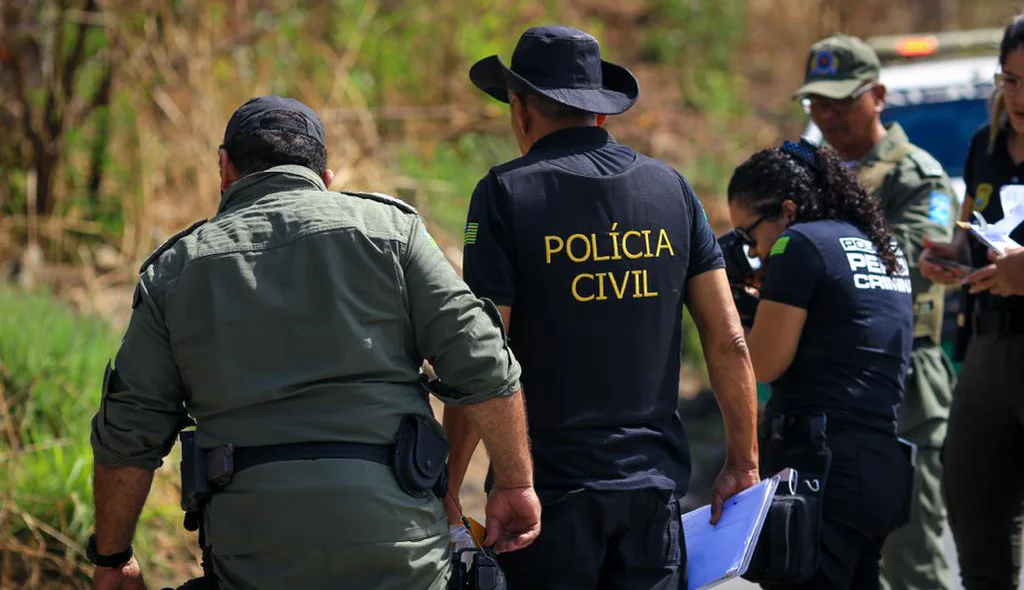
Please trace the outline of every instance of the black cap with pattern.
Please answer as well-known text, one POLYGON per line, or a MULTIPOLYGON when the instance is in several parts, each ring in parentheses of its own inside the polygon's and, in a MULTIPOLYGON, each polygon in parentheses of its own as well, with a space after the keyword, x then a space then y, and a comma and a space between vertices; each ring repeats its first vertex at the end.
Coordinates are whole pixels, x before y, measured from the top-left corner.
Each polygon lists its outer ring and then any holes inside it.
POLYGON ((223 145, 227 145, 236 136, 258 130, 278 130, 307 136, 325 146, 325 135, 322 123, 316 112, 298 100, 272 95, 252 98, 236 110, 228 122, 224 136, 223 145), (282 112, 297 115, 301 122, 296 121, 296 117, 281 117, 282 112))

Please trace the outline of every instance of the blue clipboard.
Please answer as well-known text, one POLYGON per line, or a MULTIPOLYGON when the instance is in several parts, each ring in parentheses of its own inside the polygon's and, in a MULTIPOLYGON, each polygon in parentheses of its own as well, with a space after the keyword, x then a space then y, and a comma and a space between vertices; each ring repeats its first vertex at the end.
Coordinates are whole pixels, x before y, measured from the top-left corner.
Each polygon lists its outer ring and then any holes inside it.
POLYGON ((795 479, 795 471, 787 469, 772 477, 763 480, 758 484, 727 500, 719 524, 712 526, 709 521, 711 513, 709 504, 681 516, 687 550, 688 590, 699 590, 713 587, 744 574, 749 566, 768 512, 779 484, 792 486, 795 479))

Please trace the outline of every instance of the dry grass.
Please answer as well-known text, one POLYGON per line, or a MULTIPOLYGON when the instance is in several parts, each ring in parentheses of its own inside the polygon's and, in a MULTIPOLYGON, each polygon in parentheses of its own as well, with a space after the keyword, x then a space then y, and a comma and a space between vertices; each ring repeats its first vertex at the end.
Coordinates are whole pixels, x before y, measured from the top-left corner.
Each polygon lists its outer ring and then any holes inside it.
MULTIPOLYGON (((201 1, 103 0, 97 22, 110 41, 101 51, 115 61, 116 71, 100 206, 92 209, 82 198, 82 172, 87 166, 87 144, 98 134, 92 121, 62 131, 62 172, 54 188, 61 216, 39 218, 12 204, 36 184, 34 172, 0 161, 0 277, 15 275, 25 287, 51 289, 78 310, 102 318, 104 327, 78 319, 46 297, 25 299, 0 290, 0 588, 85 588, 82 544, 91 520, 85 423, 95 405, 103 363, 112 354, 126 318, 137 266, 153 247, 173 232, 215 212, 219 182, 215 159, 225 122, 235 108, 254 94, 281 93, 299 97, 323 114, 336 188, 366 189, 404 195, 432 219, 431 230, 457 268, 460 264, 458 228, 432 214, 452 207, 490 164, 479 156, 463 166, 435 156, 468 135, 509 140, 504 107, 481 97, 465 77, 472 59, 497 51, 506 59, 519 32, 530 24, 560 20, 597 33, 609 58, 630 65, 644 89, 638 107, 608 123, 617 138, 674 165, 691 178, 715 222, 727 217, 718 196, 733 166, 752 151, 799 133, 804 121, 788 96, 799 83, 808 45, 835 30, 864 35, 953 26, 991 26, 1003 22, 1016 8, 1004 0, 747 0, 742 19, 709 22, 698 43, 683 41, 651 59, 651 38, 665 26, 657 9, 669 0, 574 0, 567 2, 444 0, 421 5, 411 0, 350 0, 301 4, 279 0, 201 1), (717 39, 733 39, 731 26, 745 31, 736 42, 724 48, 717 39), (415 172, 402 165, 403 156, 424 162, 415 172), (701 67, 719 52, 719 67, 701 67)), ((160 469, 146 513, 140 546, 151 585, 175 584, 197 573, 195 542, 180 526, 174 459, 160 469)), ((479 450, 467 480, 467 512, 481 517, 485 453, 479 450)), ((11 32, 0 30, 0 76, 9 65, 11 32)), ((25 151, 5 129, 0 158, 25 151)), ((11 102, 7 85, 0 90, 0 114, 11 102)))

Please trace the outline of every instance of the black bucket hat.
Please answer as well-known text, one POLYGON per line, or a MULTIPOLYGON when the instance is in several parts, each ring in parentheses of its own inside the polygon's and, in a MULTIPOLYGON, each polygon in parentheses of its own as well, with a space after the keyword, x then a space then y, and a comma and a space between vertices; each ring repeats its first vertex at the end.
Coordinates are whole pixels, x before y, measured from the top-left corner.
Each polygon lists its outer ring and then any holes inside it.
POLYGON ((506 67, 497 55, 483 58, 472 66, 469 73, 471 81, 480 89, 500 101, 509 103, 508 90, 536 93, 562 104, 593 114, 619 114, 633 106, 639 96, 639 85, 632 73, 624 67, 602 60, 598 41, 593 37, 575 28, 559 26, 529 28, 520 38, 512 55, 511 68, 506 67))

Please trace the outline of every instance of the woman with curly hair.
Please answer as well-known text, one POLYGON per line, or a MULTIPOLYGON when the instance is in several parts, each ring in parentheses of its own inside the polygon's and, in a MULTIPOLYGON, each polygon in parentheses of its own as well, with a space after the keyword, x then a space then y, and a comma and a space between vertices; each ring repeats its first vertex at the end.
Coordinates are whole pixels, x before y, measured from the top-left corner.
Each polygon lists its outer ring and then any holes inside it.
POLYGON ((821 524, 818 567, 772 588, 879 588, 879 560, 883 541, 907 516, 912 476, 909 452, 897 438, 897 417, 910 357, 912 338, 912 295, 906 261, 887 228, 880 209, 831 151, 802 140, 757 153, 736 169, 728 187, 729 211, 737 236, 746 243, 765 269, 748 345, 758 381, 773 385, 762 429, 762 472, 768 476, 790 466, 802 473, 797 487, 820 500, 821 524))

